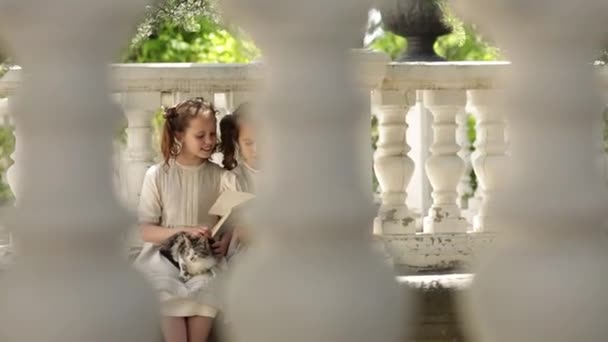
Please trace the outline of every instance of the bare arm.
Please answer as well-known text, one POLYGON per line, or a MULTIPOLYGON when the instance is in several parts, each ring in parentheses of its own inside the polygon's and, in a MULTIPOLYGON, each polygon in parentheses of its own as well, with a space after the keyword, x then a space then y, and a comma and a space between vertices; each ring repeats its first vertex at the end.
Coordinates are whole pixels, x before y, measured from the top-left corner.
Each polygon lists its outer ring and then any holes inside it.
POLYGON ((143 241, 155 244, 159 244, 175 234, 183 230, 176 228, 170 229, 156 225, 152 224, 148 224, 144 223, 139 225, 141 236, 143 241))
POLYGON ((190 234, 202 236, 205 235, 209 235, 209 229, 206 227, 192 227, 184 228, 186 227, 176 228, 167 228, 153 224, 149 223, 144 223, 139 225, 140 230, 143 241, 151 243, 158 245, 172 236, 180 232, 187 232, 190 234))

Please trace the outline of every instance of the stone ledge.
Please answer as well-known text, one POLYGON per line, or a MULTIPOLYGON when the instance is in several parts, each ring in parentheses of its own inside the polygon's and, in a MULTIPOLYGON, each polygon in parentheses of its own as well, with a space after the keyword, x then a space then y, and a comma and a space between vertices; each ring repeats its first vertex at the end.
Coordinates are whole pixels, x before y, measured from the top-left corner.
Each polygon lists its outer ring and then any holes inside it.
MULTIPOLYGON (((264 65, 262 61, 243 64, 184 63, 141 63, 111 64, 110 69, 112 91, 117 93, 130 92, 187 92, 192 93, 238 91, 256 91, 265 77, 264 65)), ((356 69, 355 80, 361 88, 377 88, 381 86, 390 59, 386 54, 362 49, 355 49, 350 52, 356 69)), ((0 80, 0 96, 12 95, 20 85, 23 70, 18 66, 13 66, 0 80)))
POLYGON ((424 233, 408 234, 386 234, 381 236, 387 251, 390 255, 399 274, 462 272, 469 272, 479 253, 491 246, 496 237, 496 233, 482 233, 472 232, 470 233, 446 233, 428 234, 424 233))

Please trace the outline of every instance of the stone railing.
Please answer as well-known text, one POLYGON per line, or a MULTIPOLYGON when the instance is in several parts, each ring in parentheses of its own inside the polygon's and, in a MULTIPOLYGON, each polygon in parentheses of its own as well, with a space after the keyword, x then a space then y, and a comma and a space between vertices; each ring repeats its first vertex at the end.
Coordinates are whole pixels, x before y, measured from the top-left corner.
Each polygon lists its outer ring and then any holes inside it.
MULTIPOLYGON (((501 185, 494 172, 505 160, 507 148, 505 116, 496 103, 501 96, 501 74, 509 71, 510 64, 502 62, 409 63, 389 63, 384 55, 359 51, 355 55, 359 65, 356 71, 361 89, 369 96, 370 113, 378 118, 379 141, 374 156, 374 170, 380 184, 380 209, 374 224, 375 233, 382 236, 386 247, 401 273, 468 270, 480 250, 486 248, 495 238, 496 223, 487 212, 487 201, 501 185), (467 123, 470 115, 475 118, 477 139, 472 147, 469 141, 467 123), (471 174, 476 177, 477 191, 473 193, 471 174)), ((263 80, 262 64, 224 65, 182 64, 119 64, 112 67, 114 100, 122 106, 126 120, 126 142, 116 142, 116 190, 126 205, 132 208, 136 205, 146 168, 159 161, 153 118, 163 105, 170 105, 182 99, 197 96, 213 99, 223 115, 245 101, 254 101, 257 87, 263 80)), ((14 68, 0 82, 0 96, 9 97, 19 84, 20 68, 14 68)), ((0 106, 4 125, 12 125, 6 109, 8 102, 5 98, 0 106)), ((608 84, 606 70, 598 66, 599 76, 608 84)), ((361 130, 362 141, 367 141, 369 129, 361 130)), ((367 163, 362 168, 371 168, 367 163)))
POLYGON ((496 228, 487 214, 484 199, 490 198, 499 185, 492 172, 506 158, 505 118, 495 104, 500 95, 499 75, 509 69, 508 63, 395 63, 389 64, 382 88, 376 91, 375 113, 379 119, 379 142, 375 157, 375 170, 381 185, 383 202, 375 227, 380 230, 397 265, 404 267, 404 271, 448 271, 468 269, 477 253, 493 241, 496 228), (476 119, 476 141, 472 147, 468 135, 469 114, 476 119), (477 191, 473 192, 472 175, 476 176, 477 191))
MULTIPOLYGON (((459 62, 455 63, 393 63, 389 65, 381 89, 375 90, 375 113, 379 119, 379 142, 375 157, 375 170, 381 184, 383 203, 376 222, 376 231, 381 231, 396 264, 402 266, 402 272, 469 270, 482 250, 493 242, 500 223, 490 213, 489 200, 501 187, 501 180, 497 172, 506 165, 508 145, 507 115, 501 106, 504 85, 500 81, 511 68, 508 62, 459 62), (471 145, 469 140, 468 123, 470 114, 475 120, 476 141, 471 145), (471 176, 475 177, 477 191, 473 192, 471 176)), ((597 73, 604 88, 608 83, 605 67, 597 66, 597 73)), ((608 153, 603 164, 608 172, 608 153)), ((598 111, 598 119, 604 114, 598 111)))
MULTIPOLYGON (((122 107, 125 118, 125 133, 117 129, 117 136, 126 136, 126 139, 117 139, 115 143, 115 185, 117 194, 126 206, 133 209, 137 204, 143 178, 148 167, 160 160, 153 119, 158 113, 162 106, 169 106, 183 99, 198 96, 213 100, 222 114, 230 112, 243 102, 255 100, 255 94, 262 81, 263 69, 260 64, 237 64, 227 65, 211 64, 164 63, 160 64, 116 64, 112 66, 113 90, 113 100, 122 107)), ((384 54, 363 52, 353 54, 358 64, 358 83, 363 91, 368 95, 372 89, 380 86, 388 59, 384 54)), ((8 103, 20 83, 22 71, 19 67, 13 67, 0 81, 0 98, 3 98, 4 118, 10 120, 8 113, 8 103)), ((18 163, 14 163, 7 173, 11 189, 16 193, 19 186, 15 176, 19 167, 18 163)), ((18 160, 19 143, 17 139, 15 152, 12 156, 13 160, 18 160)), ((369 130, 362 131, 362 141, 367 142, 365 134, 369 136, 369 130)), ((136 234, 130 237, 133 244, 139 245, 136 234)), ((370 170, 369 179, 371 179, 371 165, 362 165, 362 169, 370 170)), ((370 109, 369 96, 365 107, 370 109)))

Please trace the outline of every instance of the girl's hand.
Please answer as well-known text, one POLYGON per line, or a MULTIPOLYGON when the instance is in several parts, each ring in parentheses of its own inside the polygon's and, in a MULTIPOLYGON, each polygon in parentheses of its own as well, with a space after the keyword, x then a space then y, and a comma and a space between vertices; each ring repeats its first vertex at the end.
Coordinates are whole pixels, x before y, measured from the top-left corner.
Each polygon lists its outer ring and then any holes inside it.
POLYGON ((183 228, 182 230, 191 236, 196 238, 205 237, 210 238, 211 236, 211 232, 209 228, 204 226, 199 226, 201 227, 193 227, 183 228))
POLYGON ((214 253, 217 257, 222 257, 226 256, 230 242, 232 238, 232 233, 229 232, 222 235, 219 240, 218 240, 212 244, 212 248, 214 253))

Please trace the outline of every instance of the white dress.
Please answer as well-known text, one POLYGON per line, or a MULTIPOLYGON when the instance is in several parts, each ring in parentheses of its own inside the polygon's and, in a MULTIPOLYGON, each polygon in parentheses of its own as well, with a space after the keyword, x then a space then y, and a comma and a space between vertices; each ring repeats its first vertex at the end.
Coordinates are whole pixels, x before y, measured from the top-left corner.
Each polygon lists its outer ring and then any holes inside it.
POLYGON ((232 171, 236 177, 237 185, 243 192, 255 193, 256 183, 259 176, 259 171, 253 168, 244 162, 240 162, 232 171))
MULTIPOLYGON (((176 227, 214 226, 219 217, 209 215, 208 211, 222 191, 229 189, 236 190, 237 186, 234 174, 227 172, 217 165, 207 161, 199 166, 184 166, 171 159, 168 166, 161 164, 153 166, 146 173, 141 191, 138 212, 139 223, 150 223, 170 229, 176 227)), ((167 259, 159 253, 158 246, 151 243, 145 243, 141 252, 135 261, 135 266, 145 274, 159 293, 162 316, 179 317, 201 316, 215 317, 220 307, 216 277, 209 275, 198 276, 185 284, 179 277, 179 270, 167 259)))
MULTIPOLYGON (((251 193, 255 193, 256 185, 259 175, 259 171, 251 167, 242 160, 231 172, 236 176, 236 187, 241 191, 251 193)), ((227 255, 228 260, 231 261, 238 255, 242 254, 245 250, 245 246, 233 237, 228 250, 227 255)), ((237 209, 237 212, 233 214, 233 224, 236 225, 248 226, 247 222, 244 219, 244 214, 237 209)))

